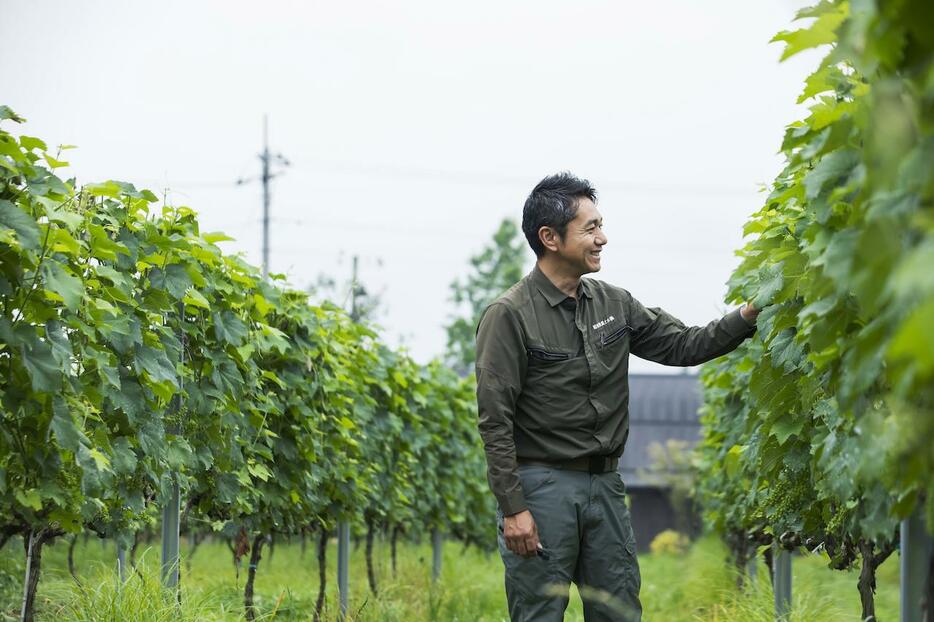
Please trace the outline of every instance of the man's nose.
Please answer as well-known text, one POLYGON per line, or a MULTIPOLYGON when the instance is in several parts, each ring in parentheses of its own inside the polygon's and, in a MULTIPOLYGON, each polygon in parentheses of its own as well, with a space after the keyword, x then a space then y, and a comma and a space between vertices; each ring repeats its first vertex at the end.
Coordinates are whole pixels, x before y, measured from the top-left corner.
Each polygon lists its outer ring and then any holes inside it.
POLYGON ((595 242, 597 245, 602 247, 604 245, 609 241, 606 236, 601 229, 595 239, 595 242))

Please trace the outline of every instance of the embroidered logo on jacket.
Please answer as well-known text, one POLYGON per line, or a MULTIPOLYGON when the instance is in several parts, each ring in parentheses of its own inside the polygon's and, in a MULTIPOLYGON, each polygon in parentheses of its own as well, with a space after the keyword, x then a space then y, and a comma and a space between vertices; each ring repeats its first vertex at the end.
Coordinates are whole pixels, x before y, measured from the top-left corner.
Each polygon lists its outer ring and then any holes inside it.
POLYGON ((593 325, 593 330, 597 330, 605 326, 614 321, 615 321, 615 317, 611 315, 603 320, 593 325))

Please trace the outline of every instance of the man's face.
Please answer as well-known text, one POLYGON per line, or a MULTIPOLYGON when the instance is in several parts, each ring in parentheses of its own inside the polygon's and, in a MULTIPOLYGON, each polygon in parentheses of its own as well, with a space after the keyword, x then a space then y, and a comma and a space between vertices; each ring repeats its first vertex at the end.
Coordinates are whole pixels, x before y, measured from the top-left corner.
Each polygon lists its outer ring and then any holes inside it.
POLYGON ((583 198, 579 200, 576 217, 568 223, 564 240, 557 238, 558 254, 568 265, 581 275, 599 271, 601 267, 601 259, 600 254, 603 246, 607 243, 607 239, 602 230, 603 220, 593 201, 588 198, 583 198))

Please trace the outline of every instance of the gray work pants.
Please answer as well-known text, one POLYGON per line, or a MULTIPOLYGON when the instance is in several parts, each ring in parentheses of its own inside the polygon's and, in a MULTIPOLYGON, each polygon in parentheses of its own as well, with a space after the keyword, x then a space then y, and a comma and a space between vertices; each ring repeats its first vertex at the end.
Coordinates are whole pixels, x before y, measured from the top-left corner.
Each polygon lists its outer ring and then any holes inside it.
POLYGON ((525 498, 537 526, 540 541, 548 556, 547 560, 540 556, 528 558, 517 555, 507 549, 502 531, 503 515, 497 508, 498 538, 499 548, 505 567, 505 584, 511 622, 562 622, 569 599, 570 581, 577 585, 583 601, 585 621, 590 622, 640 622, 642 610, 639 595, 641 582, 629 512, 625 502, 625 487, 618 472, 598 474, 533 465, 520 465, 519 472, 525 498))

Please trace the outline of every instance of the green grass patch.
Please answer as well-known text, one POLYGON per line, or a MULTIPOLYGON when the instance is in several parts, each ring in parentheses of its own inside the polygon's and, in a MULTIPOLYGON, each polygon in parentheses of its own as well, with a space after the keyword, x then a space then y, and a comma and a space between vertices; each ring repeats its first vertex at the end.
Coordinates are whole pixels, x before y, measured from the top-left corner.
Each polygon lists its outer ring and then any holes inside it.
MULTIPOLYGON (((188 546, 183 546, 181 606, 159 586, 159 541, 140 546, 139 574, 131 572, 126 584, 116 577, 116 555, 113 543, 81 538, 74 553, 80 587, 68 573, 66 559, 68 541, 60 541, 46 548, 37 603, 39 620, 70 622, 136 621, 147 622, 232 621, 243 619, 243 589, 246 578, 246 558, 238 576, 229 550, 223 542, 204 542, 191 557, 188 546)), ((488 555, 449 541, 444 547, 442 577, 435 586, 431 581, 431 549, 427 539, 422 543, 400 543, 397 575, 392 575, 388 542, 378 541, 375 550, 379 591, 374 597, 368 590, 363 545, 353 549, 351 557, 350 609, 352 622, 508 622, 501 561, 496 553, 488 555)), ((760 563, 756 582, 739 592, 724 547, 713 537, 695 543, 685 555, 642 555, 640 561, 643 582, 641 595, 647 622, 664 621, 773 621, 772 594, 764 564, 760 563)), ((317 597, 318 571, 312 539, 303 555, 299 542, 278 542, 271 553, 268 545, 259 564, 255 588, 257 609, 262 620, 309 620, 317 597)), ((822 555, 795 556, 793 563, 793 612, 790 622, 858 621, 860 612, 856 572, 838 572, 828 569, 822 555)), ((0 559, 0 596, 4 620, 17 620, 23 567, 21 542, 12 541, 3 550, 0 559)), ((879 570, 877 604, 879 621, 898 620, 898 557, 894 554, 879 570)), ((325 620, 336 620, 338 601, 336 581, 336 547, 333 540, 328 552, 328 582, 325 620)), ((582 603, 574 586, 565 621, 583 622, 582 603)))

